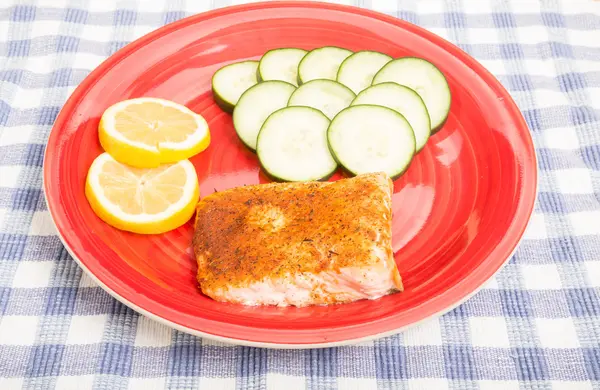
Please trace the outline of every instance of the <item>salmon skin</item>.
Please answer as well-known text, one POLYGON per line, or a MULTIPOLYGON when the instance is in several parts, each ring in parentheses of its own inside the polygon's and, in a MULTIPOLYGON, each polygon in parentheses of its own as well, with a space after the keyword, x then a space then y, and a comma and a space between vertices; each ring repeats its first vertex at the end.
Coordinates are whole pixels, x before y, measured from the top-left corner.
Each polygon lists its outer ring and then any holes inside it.
POLYGON ((250 305, 304 306, 343 303, 364 299, 375 299, 403 289, 400 275, 394 260, 391 242, 392 211, 391 206, 392 181, 384 173, 362 175, 333 182, 273 183, 241 187, 212 194, 202 199, 197 206, 196 223, 193 246, 198 265, 197 280, 203 293, 218 301, 250 305))

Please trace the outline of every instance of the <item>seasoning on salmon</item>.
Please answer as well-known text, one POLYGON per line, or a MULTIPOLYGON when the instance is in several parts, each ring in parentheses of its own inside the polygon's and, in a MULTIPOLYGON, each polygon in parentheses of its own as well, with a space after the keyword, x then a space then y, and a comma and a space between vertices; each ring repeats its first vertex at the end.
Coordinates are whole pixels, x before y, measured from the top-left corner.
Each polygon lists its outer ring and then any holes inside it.
POLYGON ((391 196, 393 185, 389 177, 382 173, 362 175, 334 182, 274 183, 242 187, 215 193, 202 199, 198 205, 193 246, 198 265, 197 279, 204 294, 218 301, 252 305, 304 306, 343 303, 364 299, 375 299, 403 289, 400 275, 394 260, 391 242, 391 196))

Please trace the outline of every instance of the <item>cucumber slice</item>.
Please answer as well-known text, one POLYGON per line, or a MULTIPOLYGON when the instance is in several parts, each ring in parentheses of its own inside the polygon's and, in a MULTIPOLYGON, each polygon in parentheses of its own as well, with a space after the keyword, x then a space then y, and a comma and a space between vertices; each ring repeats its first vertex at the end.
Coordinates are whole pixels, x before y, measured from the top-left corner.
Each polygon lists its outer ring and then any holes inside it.
POLYGON ((256 150, 257 137, 262 126, 269 115, 278 110, 287 106, 287 102, 296 88, 292 84, 282 81, 271 80, 260 83, 251 87, 243 93, 233 111, 233 121, 234 127, 239 137, 246 146, 252 150, 256 150))
POLYGON ((324 47, 318 48, 307 53, 298 65, 298 83, 299 85, 315 79, 323 79, 336 80, 338 70, 341 63, 353 53, 347 49, 331 46, 324 47))
POLYGON ((280 80, 297 86, 298 74, 298 67, 299 63, 306 54, 306 50, 295 48, 284 48, 267 51, 262 57, 258 66, 258 81, 280 80))
POLYGON ((396 111, 403 115, 409 122, 414 132, 416 141, 416 152, 419 152, 425 145, 430 136, 431 128, 429 115, 424 102, 420 96, 413 90, 405 86, 390 82, 386 82, 369 87, 358 94, 356 98, 352 101, 351 106, 368 104, 369 105, 377 105, 387 107, 396 111))
POLYGON ((375 51, 359 51, 346 58, 341 64, 337 74, 337 81, 349 87, 353 92, 357 94, 371 85, 374 76, 383 66, 392 60, 392 57, 375 51))
POLYGON ((398 84, 407 86, 417 92, 423 100, 430 116, 432 130, 432 134, 440 130, 447 118, 450 110, 451 100, 450 90, 446 79, 440 70, 432 64, 424 59, 411 57, 406 57, 394 60, 385 65, 375 76, 373 80, 373 85, 379 84, 385 82, 394 82, 398 84))
POLYGON ((282 181, 312 181, 327 178, 335 172, 337 164, 330 152, 327 141, 327 129, 330 123, 326 116, 318 110, 308 107, 286 107, 275 112, 269 116, 263 125, 259 134, 257 144, 257 154, 262 167, 274 179, 282 181))
POLYGON ((322 79, 318 79, 307 82, 296 89, 289 99, 288 106, 305 106, 317 109, 324 113, 329 119, 333 119, 338 112, 349 106, 356 96, 349 88, 341 84, 331 80, 322 79))
POLYGON ((244 61, 227 65, 216 71, 212 78, 212 90, 216 103, 225 111, 231 113, 243 92, 257 83, 257 75, 258 61, 244 61))
POLYGON ((365 173, 384 172, 394 179, 400 176, 408 167, 415 153, 415 138, 414 133, 408 121, 399 113, 386 107, 371 105, 356 105, 341 111, 332 121, 328 130, 328 140, 330 148, 339 164, 352 174, 357 175, 365 173))

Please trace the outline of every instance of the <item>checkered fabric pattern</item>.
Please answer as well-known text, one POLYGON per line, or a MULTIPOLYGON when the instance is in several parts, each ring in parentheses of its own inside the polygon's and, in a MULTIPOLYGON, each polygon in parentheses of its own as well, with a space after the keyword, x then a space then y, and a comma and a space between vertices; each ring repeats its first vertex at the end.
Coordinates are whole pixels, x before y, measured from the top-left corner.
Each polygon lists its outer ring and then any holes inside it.
POLYGON ((488 0, 426 1, 356 0, 336 1, 378 10, 427 28, 453 42, 484 64, 508 89, 525 115, 536 145, 540 168, 538 204, 523 242, 506 267, 472 299, 439 319, 434 319, 403 334, 353 346, 318 350, 269 350, 223 345, 175 331, 142 317, 110 297, 80 270, 60 243, 41 191, 43 148, 58 111, 72 91, 95 66, 126 43, 158 27, 191 14, 237 2, 225 0, 124 0, 2 0, 0 7, 0 389, 223 389, 304 389, 515 390, 519 389, 600 390, 600 2, 591 0, 539 1, 521 0, 509 2, 488 0))

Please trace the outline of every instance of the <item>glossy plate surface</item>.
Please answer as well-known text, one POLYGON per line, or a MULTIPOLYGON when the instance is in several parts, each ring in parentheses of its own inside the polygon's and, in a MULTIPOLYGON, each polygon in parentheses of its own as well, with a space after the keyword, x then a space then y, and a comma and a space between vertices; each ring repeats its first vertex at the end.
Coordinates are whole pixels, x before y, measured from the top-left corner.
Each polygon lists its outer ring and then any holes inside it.
POLYGON ((93 71, 71 96, 58 117, 48 141, 44 167, 44 185, 48 206, 63 241, 76 260, 112 295, 142 313, 186 332, 247 345, 309 347, 336 345, 396 332, 429 317, 447 311, 471 295, 505 263, 520 240, 533 208, 537 183, 535 155, 527 126, 510 96, 484 68, 462 51, 437 36, 395 18, 360 9, 328 4, 290 2, 242 5, 197 15, 164 27, 123 48, 93 71), (282 47, 312 48, 331 44, 353 50, 376 50, 394 57, 412 55, 428 59, 440 68, 449 81, 453 98, 449 120, 413 161, 407 173, 395 182, 393 228, 393 245, 406 291, 377 300, 327 307, 296 308, 250 307, 218 303, 200 294, 194 279, 196 267, 189 248, 193 231, 191 222, 175 231, 159 236, 140 236, 113 229, 94 215, 84 196, 84 178, 93 159, 102 152, 96 132, 100 116, 108 106, 123 99, 145 96, 169 98, 203 115, 210 124, 212 145, 193 159, 201 185, 201 196, 227 188, 268 181, 260 172, 256 156, 243 147, 233 129, 231 117, 215 106, 210 89, 211 76, 218 68, 230 62, 259 58, 266 50, 282 47))

